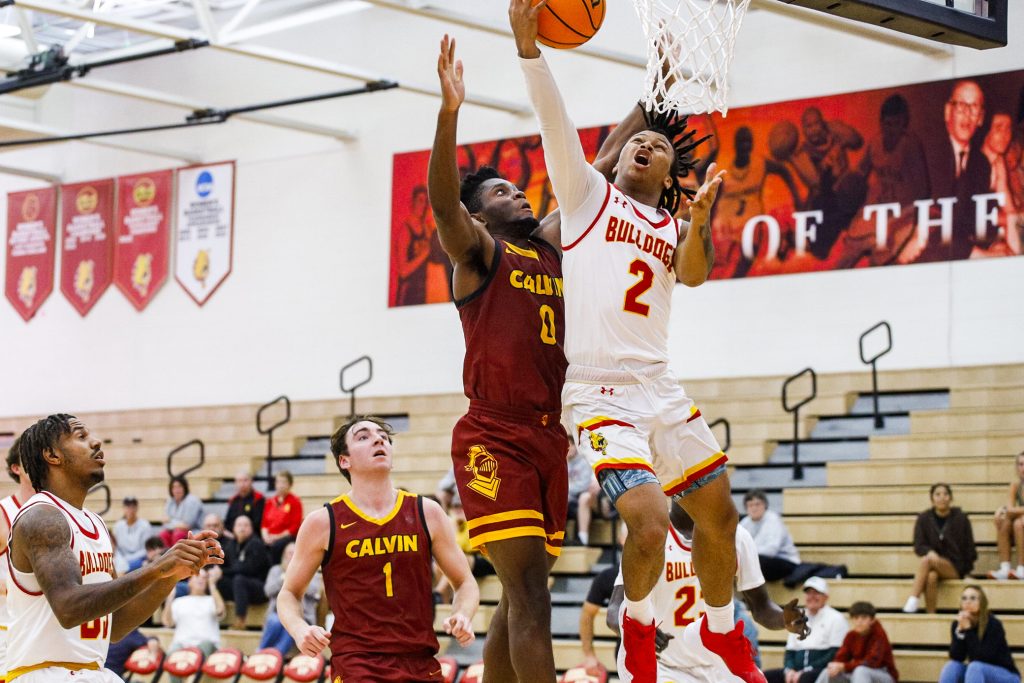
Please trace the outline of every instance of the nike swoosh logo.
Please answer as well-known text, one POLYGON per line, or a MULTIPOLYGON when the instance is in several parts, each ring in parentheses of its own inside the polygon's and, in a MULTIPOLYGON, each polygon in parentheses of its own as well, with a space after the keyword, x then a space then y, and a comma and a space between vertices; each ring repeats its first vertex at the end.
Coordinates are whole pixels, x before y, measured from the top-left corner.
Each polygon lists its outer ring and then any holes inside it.
POLYGON ((353 522, 345 524, 340 524, 339 527, 341 529, 346 529, 356 524, 358 522, 353 522))

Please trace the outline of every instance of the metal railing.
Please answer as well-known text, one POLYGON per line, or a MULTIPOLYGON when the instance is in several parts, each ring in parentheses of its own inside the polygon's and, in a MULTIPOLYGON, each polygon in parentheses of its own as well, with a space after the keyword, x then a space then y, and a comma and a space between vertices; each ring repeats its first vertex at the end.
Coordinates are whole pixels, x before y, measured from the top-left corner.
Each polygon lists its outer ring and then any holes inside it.
POLYGON ((884 428, 884 419, 880 412, 877 369, 877 361, 892 350, 892 330, 888 322, 881 321, 861 334, 859 338, 859 352, 861 361, 865 364, 871 364, 872 380, 872 388, 874 427, 878 429, 884 428), (865 339, 873 332, 880 329, 886 330, 887 339, 885 348, 870 358, 865 358, 865 339))
POLYGON ((724 442, 720 443, 721 449, 723 452, 728 453, 731 447, 731 423, 724 417, 715 420, 708 425, 709 428, 713 430, 718 425, 724 425, 725 437, 724 442))
POLYGON ((205 463, 205 445, 203 441, 199 439, 195 439, 180 445, 170 451, 167 457, 166 465, 168 476, 172 479, 177 476, 184 476, 202 467, 205 463), (198 446, 199 450, 199 461, 198 463, 179 472, 175 473, 172 466, 175 455, 192 446, 198 446))
POLYGON ((782 403, 785 411, 793 414, 793 443, 792 452, 793 478, 797 480, 803 479, 803 467, 799 460, 799 444, 800 440, 799 429, 799 409, 817 397, 817 388, 816 373, 812 368, 808 367, 784 380, 782 388, 782 403), (793 382, 807 374, 811 377, 811 393, 797 403, 790 405, 789 400, 789 387, 793 382))
POLYGON ((370 382, 373 376, 373 362, 371 356, 365 355, 352 361, 341 368, 339 378, 340 387, 342 392, 350 394, 350 405, 349 418, 355 417, 356 413, 356 390, 370 382), (346 384, 346 373, 348 372, 363 362, 367 364, 367 373, 365 378, 353 384, 346 384))
POLYGON ((282 395, 261 406, 257 411, 256 420, 257 431, 262 435, 266 435, 268 439, 267 458, 266 457, 267 469, 268 491, 275 491, 275 482, 273 472, 273 435, 274 431, 291 420, 291 407, 290 400, 286 395, 282 395), (283 401, 285 408, 285 414, 282 419, 267 427, 263 427, 263 412, 283 401))
POLYGON ((104 491, 105 497, 105 506, 100 510, 92 510, 96 515, 102 518, 104 516, 109 512, 112 504, 112 497, 111 490, 108 484, 104 482, 100 482, 89 490, 88 495, 91 495, 96 492, 101 490, 104 491))

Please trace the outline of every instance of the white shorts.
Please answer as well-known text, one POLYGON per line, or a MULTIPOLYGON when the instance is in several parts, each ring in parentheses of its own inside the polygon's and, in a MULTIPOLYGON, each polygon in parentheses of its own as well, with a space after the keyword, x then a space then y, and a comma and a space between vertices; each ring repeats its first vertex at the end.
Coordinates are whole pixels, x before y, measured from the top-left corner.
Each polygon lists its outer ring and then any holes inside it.
POLYGON ((19 676, 15 680, 19 683, 125 683, 118 675, 108 669, 92 670, 87 669, 73 670, 61 667, 49 667, 28 672, 19 676))
POLYGON ((585 454, 599 478, 605 470, 644 470, 655 476, 668 496, 682 496, 710 482, 725 472, 727 458, 694 402, 686 396, 674 375, 666 371, 653 378, 635 378, 630 375, 572 366, 562 393, 564 418, 580 452, 585 454))

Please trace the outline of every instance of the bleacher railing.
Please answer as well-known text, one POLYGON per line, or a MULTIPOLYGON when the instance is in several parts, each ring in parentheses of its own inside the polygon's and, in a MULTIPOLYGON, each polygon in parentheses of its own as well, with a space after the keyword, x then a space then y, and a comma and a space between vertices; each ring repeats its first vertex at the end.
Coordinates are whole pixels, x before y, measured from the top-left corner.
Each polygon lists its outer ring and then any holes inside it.
POLYGON ((267 468, 268 491, 274 491, 276 487, 273 472, 273 432, 291 420, 291 408, 290 399, 285 395, 281 395, 260 407, 257 412, 256 419, 257 432, 262 435, 266 435, 268 439, 268 444, 266 462, 267 468), (283 402, 285 409, 285 415, 272 425, 264 426, 263 419, 265 411, 283 402))
POLYGON ((881 321, 861 334, 859 338, 859 352, 862 363, 871 365, 872 379, 872 388, 874 427, 879 430, 884 427, 884 419, 880 412, 877 367, 877 361, 892 350, 892 330, 888 322, 881 321), (886 344, 884 348, 870 358, 865 357, 865 339, 878 329, 884 329, 886 333, 886 344))
POLYGON ((373 374, 373 362, 371 356, 365 355, 352 361, 341 368, 339 378, 340 388, 343 393, 348 393, 350 397, 350 405, 349 418, 354 418, 356 414, 356 390, 367 384, 372 380, 373 374), (353 369, 365 363, 366 367, 366 376, 359 381, 351 382, 346 382, 346 375, 351 379, 353 369))
POLYGON ((168 476, 172 479, 177 476, 184 476, 202 467, 205 463, 205 445, 203 441, 199 439, 195 439, 180 445, 170 451, 167 457, 166 465, 168 476), (184 469, 179 472, 175 472, 173 468, 173 461, 175 456, 180 452, 193 446, 198 446, 199 452, 199 461, 194 465, 184 469))
POLYGON ((728 453, 731 448, 731 423, 724 417, 715 420, 708 425, 709 428, 713 430, 717 425, 723 425, 724 429, 725 437, 724 441, 720 445, 723 452, 728 453))
POLYGON ((105 504, 103 508, 99 510, 90 510, 101 518, 109 512, 112 504, 112 497, 111 490, 108 484, 104 482, 100 482, 89 490, 87 495, 91 495, 98 491, 103 491, 105 496, 105 504))
POLYGON ((782 388, 782 403, 785 410, 793 415, 793 431, 792 454, 793 478, 797 480, 804 479, 803 467, 799 460, 799 445, 800 441, 799 426, 799 409, 817 397, 817 388, 816 373, 812 368, 808 367, 784 380, 782 388), (791 384, 805 375, 809 375, 811 380, 811 393, 795 404, 789 404, 789 388, 791 384))

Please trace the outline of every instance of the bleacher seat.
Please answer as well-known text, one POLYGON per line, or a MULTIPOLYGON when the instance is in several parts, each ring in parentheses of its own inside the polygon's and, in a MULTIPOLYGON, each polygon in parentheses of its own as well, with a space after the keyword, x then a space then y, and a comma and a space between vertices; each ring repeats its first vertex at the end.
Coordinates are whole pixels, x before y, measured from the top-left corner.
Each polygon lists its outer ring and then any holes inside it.
POLYGON ((202 675, 200 679, 200 683, 210 683, 214 681, 234 681, 239 677, 244 660, 241 651, 235 648, 221 648, 210 655, 202 665, 202 675))
POLYGON ((284 663, 281 653, 273 648, 264 648, 246 658, 241 670, 239 680, 240 682, 277 680, 281 673, 284 663))
POLYGON ((166 656, 163 665, 163 672, 186 681, 198 678, 205 659, 204 653, 196 647, 187 647, 175 651, 166 656))
POLYGON ((607 683, 608 677, 607 671, 602 667, 595 672, 589 671, 583 667, 575 667, 566 671, 562 678, 560 679, 561 683, 607 683))
POLYGON ((452 657, 438 657, 438 660, 441 666, 441 670, 444 683, 454 683, 456 677, 458 673, 458 662, 452 657))
POLYGON ((325 673, 330 671, 323 656, 312 657, 305 655, 297 655, 291 659, 284 668, 283 675, 283 680, 298 683, 319 683, 325 679, 325 673))
POLYGON ((164 659, 164 651, 158 647, 153 651, 148 645, 144 645, 133 652, 125 663, 125 681, 136 683, 152 683, 158 679, 162 670, 161 666, 164 659))

